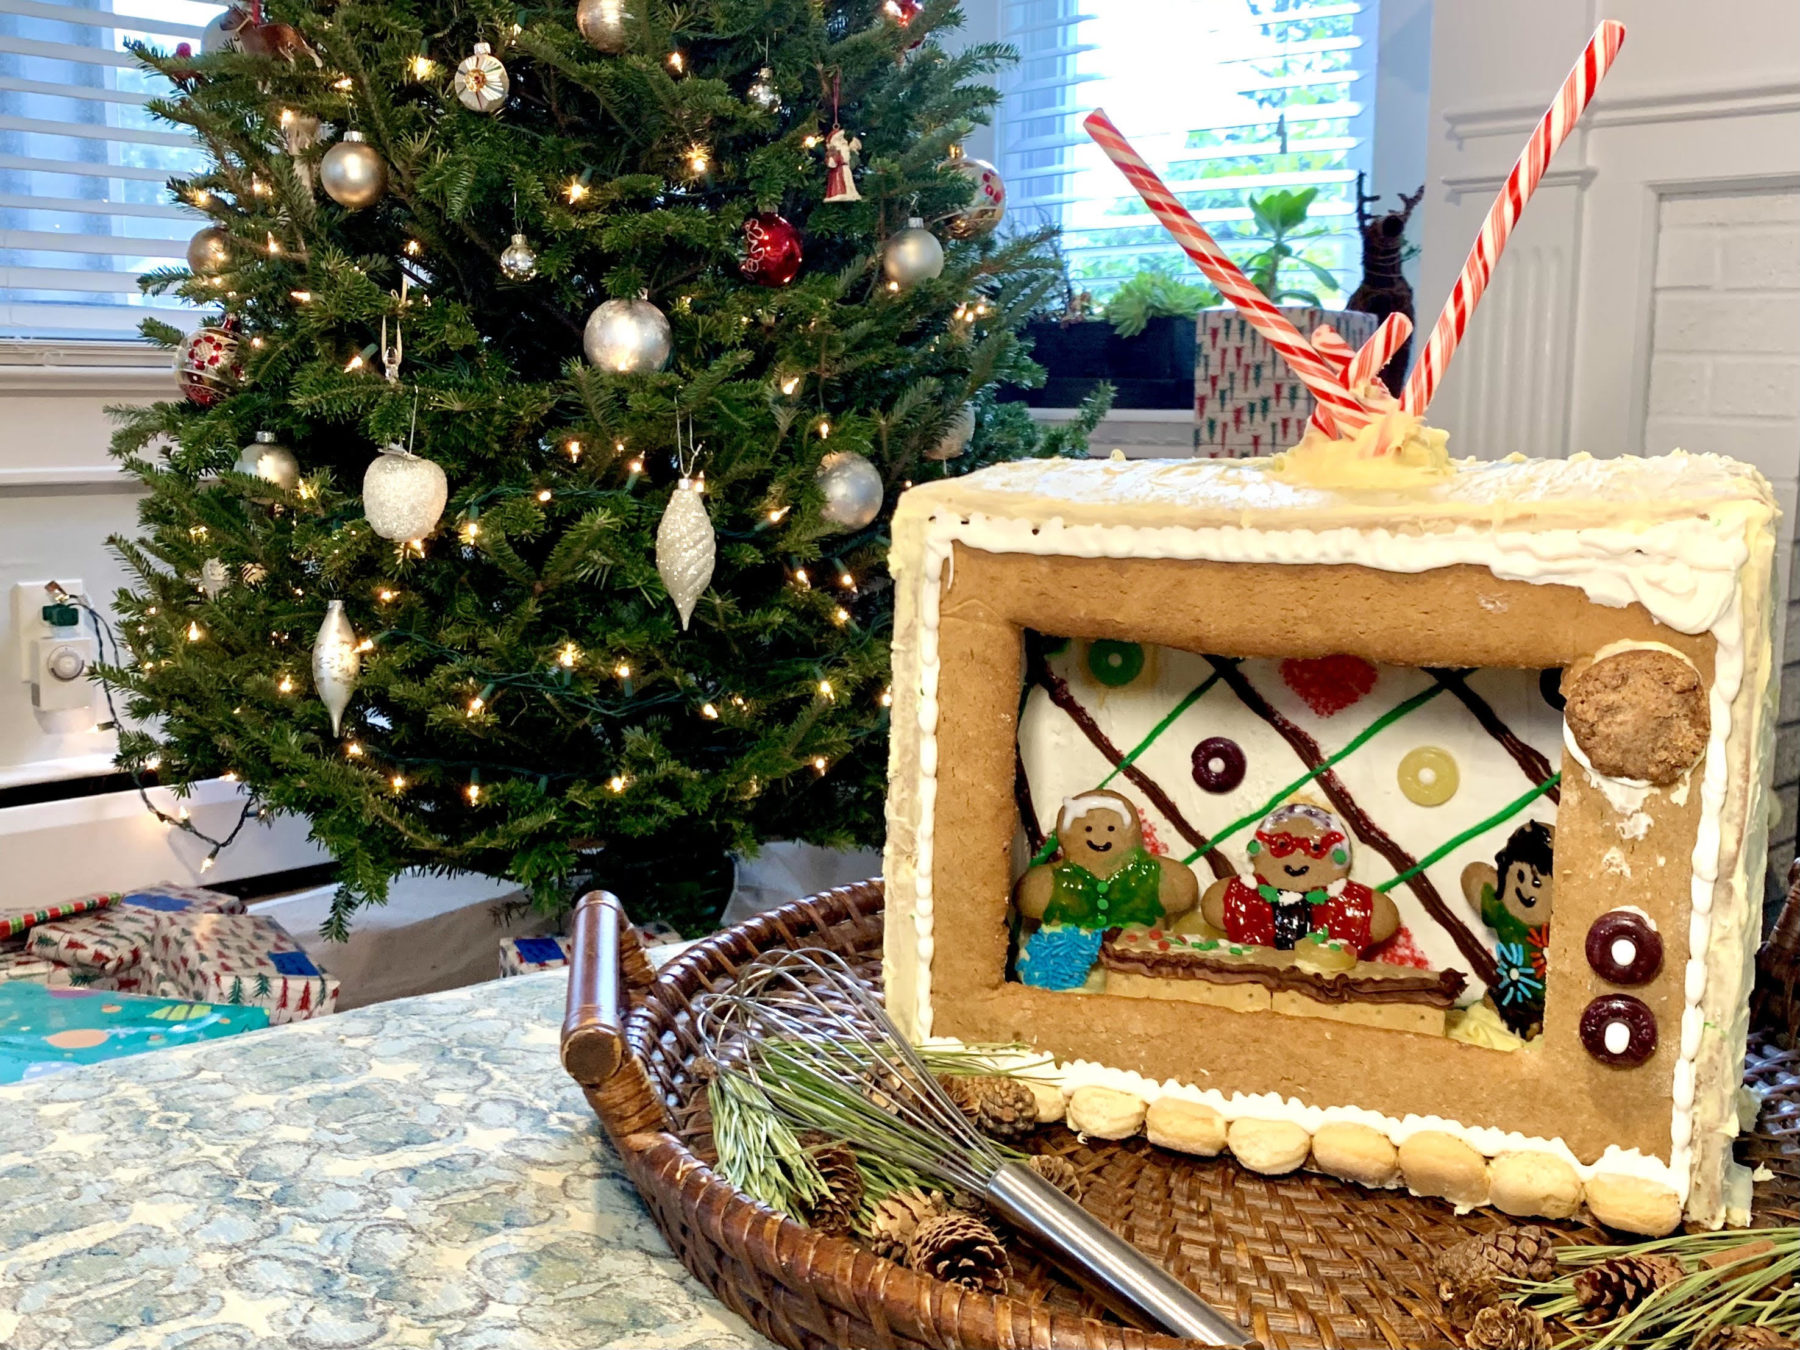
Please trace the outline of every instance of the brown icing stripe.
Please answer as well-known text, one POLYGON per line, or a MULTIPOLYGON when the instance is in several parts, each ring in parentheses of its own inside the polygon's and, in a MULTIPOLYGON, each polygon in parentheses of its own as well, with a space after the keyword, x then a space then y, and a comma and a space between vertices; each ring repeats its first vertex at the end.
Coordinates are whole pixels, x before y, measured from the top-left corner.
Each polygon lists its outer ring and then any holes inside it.
MULTIPOLYGON (((1222 879, 1236 875, 1236 870, 1220 851, 1214 849, 1209 839, 1190 824, 1160 786, 1134 764, 1120 770, 1145 796, 1194 849, 1201 850, 1216 876, 1222 879)), ((1069 690, 1066 682, 1040 659, 1033 661, 1031 681, 1043 687, 1054 704, 1065 712, 1101 754, 1114 766, 1120 765, 1125 756, 1110 740, 1069 690)))
MULTIPOLYGON (((1325 758, 1317 742, 1281 714, 1260 695, 1239 670, 1235 659, 1210 656, 1206 657, 1243 704, 1260 717, 1288 742, 1309 769, 1319 769, 1325 758)), ((1416 866, 1416 860, 1369 817, 1330 769, 1321 769, 1313 781, 1361 840, 1382 855, 1399 874, 1416 866)), ((1483 983, 1492 986, 1498 979, 1497 967, 1485 944, 1458 918, 1422 871, 1406 881, 1430 917, 1445 929, 1483 983)))
MULTIPOLYGON (((1532 784, 1539 784, 1551 777, 1555 771, 1547 757, 1514 733, 1483 698, 1467 686, 1466 679, 1469 672, 1439 668, 1427 668, 1427 673, 1463 704, 1483 727, 1512 757, 1532 784)), ((1550 787, 1545 794, 1553 803, 1560 803, 1560 788, 1550 787)))
POLYGON ((1460 971, 1430 972, 1389 977, 1310 972, 1299 968, 1246 963, 1192 952, 1143 952, 1122 948, 1110 939, 1102 947, 1100 962, 1107 969, 1157 978, 1200 980, 1214 984, 1257 984, 1279 992, 1296 992, 1323 1003, 1410 1003, 1450 1009, 1467 982, 1460 971))

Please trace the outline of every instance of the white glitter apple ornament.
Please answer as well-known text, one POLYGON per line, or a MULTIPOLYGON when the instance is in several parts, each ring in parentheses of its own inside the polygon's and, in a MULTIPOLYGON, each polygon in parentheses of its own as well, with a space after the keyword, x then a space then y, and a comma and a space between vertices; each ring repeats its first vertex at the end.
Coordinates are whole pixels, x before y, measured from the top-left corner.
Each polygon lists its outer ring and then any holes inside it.
POLYGON ((373 531, 385 539, 401 542, 422 538, 434 530, 447 503, 447 478, 442 467, 394 442, 386 445, 364 474, 363 495, 365 514, 373 531))

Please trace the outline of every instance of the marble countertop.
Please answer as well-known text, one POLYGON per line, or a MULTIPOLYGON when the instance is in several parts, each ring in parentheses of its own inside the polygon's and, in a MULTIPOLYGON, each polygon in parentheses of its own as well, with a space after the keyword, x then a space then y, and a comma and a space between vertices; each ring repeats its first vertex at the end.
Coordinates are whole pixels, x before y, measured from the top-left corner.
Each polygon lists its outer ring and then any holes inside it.
POLYGON ((566 978, 552 971, 376 1006, 194 1047, 147 1054, 0 1089, 0 1345, 10 1350, 77 1350, 105 1346, 228 1350, 410 1346, 466 1350, 598 1350, 610 1346, 761 1348, 769 1344, 720 1304, 673 1258, 556 1054, 566 978))

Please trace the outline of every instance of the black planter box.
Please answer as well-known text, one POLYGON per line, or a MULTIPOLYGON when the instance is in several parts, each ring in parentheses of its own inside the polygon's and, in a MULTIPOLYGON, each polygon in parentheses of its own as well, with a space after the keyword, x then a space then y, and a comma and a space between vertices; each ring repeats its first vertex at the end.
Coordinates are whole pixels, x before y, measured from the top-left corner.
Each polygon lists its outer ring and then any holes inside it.
POLYGON ((1123 409, 1188 409, 1193 407, 1196 358, 1196 327, 1194 319, 1158 318, 1149 321, 1143 334, 1130 338, 1117 337, 1110 323, 1096 319, 1067 325, 1051 320, 1029 322, 1022 331, 1033 342, 1032 358, 1046 369, 1046 383, 1039 389, 1006 388, 999 397, 1036 407, 1063 408, 1077 406, 1102 380, 1114 385, 1113 407, 1123 409))

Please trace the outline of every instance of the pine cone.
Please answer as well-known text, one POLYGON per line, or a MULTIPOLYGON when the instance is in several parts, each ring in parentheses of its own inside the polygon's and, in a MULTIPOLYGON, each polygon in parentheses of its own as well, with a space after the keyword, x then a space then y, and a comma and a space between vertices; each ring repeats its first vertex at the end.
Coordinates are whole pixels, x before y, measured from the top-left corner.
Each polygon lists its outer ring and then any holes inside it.
POLYGON ((1800 1343, 1791 1335, 1762 1325, 1729 1325, 1714 1328, 1695 1343, 1694 1350, 1795 1350, 1800 1343))
POLYGON ((1551 1232, 1535 1224, 1511 1227, 1458 1242, 1439 1255, 1435 1264, 1439 1295, 1454 1322, 1466 1327, 1479 1310, 1499 1301, 1508 1290, 1502 1282, 1507 1279, 1545 1281, 1554 1277, 1554 1244, 1551 1232))
POLYGON ((1676 1258, 1654 1254, 1628 1254, 1613 1258, 1578 1272, 1573 1281, 1575 1295, 1596 1320, 1606 1320, 1632 1311, 1659 1289, 1681 1280, 1687 1274, 1684 1266, 1676 1258))
POLYGON ((914 1188, 893 1192, 875 1204, 867 1230, 863 1235, 876 1255, 895 1262, 903 1262, 908 1243, 922 1222, 938 1217, 946 1211, 941 1199, 935 1194, 914 1188))
POLYGON ((812 1203, 808 1213, 808 1223, 814 1228, 825 1233, 844 1233, 849 1231, 861 1206, 863 1189, 861 1173, 851 1149, 845 1144, 810 1132, 801 1138, 825 1184, 826 1195, 812 1203))
POLYGON ((1000 1237, 981 1220, 959 1213, 948 1213, 921 1223, 907 1245, 905 1263, 914 1270, 974 1291, 1002 1292, 1012 1270, 1000 1237))
POLYGON ((1466 1346, 1471 1350, 1551 1350, 1552 1338, 1543 1318, 1536 1312, 1516 1303, 1504 1300, 1483 1308, 1476 1313, 1466 1337, 1466 1346))
POLYGON ((1080 1176, 1075 1166, 1065 1156, 1048 1154, 1037 1154, 1027 1159, 1027 1165, 1041 1177, 1076 1201, 1081 1199, 1083 1188, 1080 1176))
POLYGON ((1037 1126, 1037 1099, 1029 1087, 1019 1080, 1001 1075, 939 1075, 937 1081, 951 1099, 978 1129, 994 1138, 1015 1139, 1028 1133, 1037 1126))

